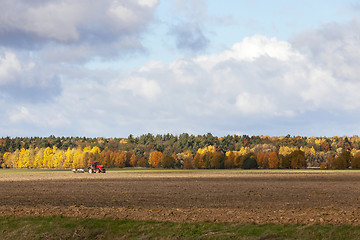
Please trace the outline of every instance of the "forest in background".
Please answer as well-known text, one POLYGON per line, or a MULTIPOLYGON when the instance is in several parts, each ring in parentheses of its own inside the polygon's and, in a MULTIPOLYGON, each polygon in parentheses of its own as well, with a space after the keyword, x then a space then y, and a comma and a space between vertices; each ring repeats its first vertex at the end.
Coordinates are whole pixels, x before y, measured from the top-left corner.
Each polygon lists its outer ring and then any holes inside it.
POLYGON ((116 138, 58 137, 52 136, 46 137, 18 137, 14 138, 4 137, 0 139, 0 167, 8 168, 86 168, 90 162, 97 161, 109 168, 140 167, 163 168, 206 169, 229 169, 233 168, 254 169, 258 168, 267 169, 275 169, 279 168, 290 169, 315 168, 326 169, 345 169, 349 168, 360 169, 360 140, 359 136, 345 137, 320 137, 284 136, 276 137, 266 136, 230 135, 223 137, 215 137, 211 133, 196 136, 185 133, 178 135, 167 134, 161 135, 154 135, 149 133, 135 137, 131 135, 126 138, 116 138))

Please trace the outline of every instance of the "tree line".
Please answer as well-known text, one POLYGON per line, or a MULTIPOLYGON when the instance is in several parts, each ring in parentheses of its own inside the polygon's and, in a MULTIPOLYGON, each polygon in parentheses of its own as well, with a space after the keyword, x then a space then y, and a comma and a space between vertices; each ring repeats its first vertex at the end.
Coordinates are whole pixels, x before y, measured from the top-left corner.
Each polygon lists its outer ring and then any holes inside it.
POLYGON ((229 169, 234 168, 253 169, 257 168, 268 169, 282 168, 287 169, 297 169, 313 167, 324 169, 333 169, 360 168, 360 140, 359 136, 345 137, 316 137, 286 136, 274 137, 266 136, 230 135, 223 137, 215 137, 211 133, 196 136, 185 133, 178 135, 167 134, 161 135, 154 135, 150 133, 135 137, 131 135, 126 138, 98 138, 76 137, 56 137, 52 135, 48 137, 14 138, 6 137, 0 138, 0 167, 5 168, 85 168, 91 161, 97 161, 109 168, 138 167, 199 169, 229 169))

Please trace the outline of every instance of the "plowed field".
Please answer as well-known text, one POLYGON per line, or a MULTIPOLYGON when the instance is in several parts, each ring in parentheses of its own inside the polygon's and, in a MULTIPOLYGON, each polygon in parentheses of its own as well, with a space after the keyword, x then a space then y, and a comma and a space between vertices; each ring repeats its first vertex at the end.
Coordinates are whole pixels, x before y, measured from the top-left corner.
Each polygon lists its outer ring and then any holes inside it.
POLYGON ((223 222, 272 223, 282 224, 293 223, 347 224, 360 225, 360 172, 354 171, 257 171, 253 172, 239 171, 171 171, 109 172, 105 174, 96 174, 64 172, 8 172, 4 169, 0 173, 0 215, 59 215, 81 217, 109 218, 187 222, 209 221, 223 222))

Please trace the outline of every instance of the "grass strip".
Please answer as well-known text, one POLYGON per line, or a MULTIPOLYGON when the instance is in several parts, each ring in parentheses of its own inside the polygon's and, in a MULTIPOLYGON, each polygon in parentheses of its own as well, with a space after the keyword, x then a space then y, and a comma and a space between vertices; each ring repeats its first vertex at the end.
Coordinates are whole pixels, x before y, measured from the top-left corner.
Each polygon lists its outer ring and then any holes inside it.
POLYGON ((213 223, 209 222, 195 223, 174 223, 168 222, 146 221, 104 219, 95 219, 91 218, 83 219, 72 218, 60 216, 42 217, 28 217, 2 216, 0 219, 0 238, 3 239, 96 239, 265 239, 345 239, 357 239, 360 235, 360 226, 340 225, 281 225, 267 224, 263 225, 228 223, 213 223))

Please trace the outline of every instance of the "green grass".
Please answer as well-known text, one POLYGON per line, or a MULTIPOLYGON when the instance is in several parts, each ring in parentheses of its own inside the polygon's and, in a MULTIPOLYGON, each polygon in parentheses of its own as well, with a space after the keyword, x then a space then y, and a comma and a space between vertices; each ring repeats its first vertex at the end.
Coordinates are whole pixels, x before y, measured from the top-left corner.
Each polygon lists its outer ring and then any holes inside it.
POLYGON ((26 217, 4 216, 0 218, 0 238, 3 239, 345 239, 359 239, 360 233, 360 226, 338 225, 278 225, 268 224, 264 225, 246 224, 222 223, 212 223, 208 222, 200 223, 178 223, 147 221, 122 220, 102 219, 78 219, 59 216, 43 217, 26 217))

